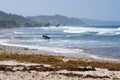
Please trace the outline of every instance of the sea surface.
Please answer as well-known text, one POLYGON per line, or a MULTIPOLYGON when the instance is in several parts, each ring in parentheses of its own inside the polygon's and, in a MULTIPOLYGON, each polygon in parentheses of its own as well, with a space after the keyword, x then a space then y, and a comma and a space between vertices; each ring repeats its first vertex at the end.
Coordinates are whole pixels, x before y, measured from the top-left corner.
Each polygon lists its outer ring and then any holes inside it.
POLYGON ((120 61, 120 28, 117 26, 105 26, 93 27, 91 26, 87 27, 69 26, 60 26, 58 27, 53 26, 49 27, 25 27, 17 28, 6 30, 0 32, 0 44, 5 45, 13 46, 26 47, 33 49, 37 49, 44 52, 49 52, 53 53, 57 55, 61 55, 66 56, 75 57, 90 58, 106 60, 120 61), (48 36, 52 39, 46 40, 41 36, 44 34, 46 34, 47 32, 48 36))

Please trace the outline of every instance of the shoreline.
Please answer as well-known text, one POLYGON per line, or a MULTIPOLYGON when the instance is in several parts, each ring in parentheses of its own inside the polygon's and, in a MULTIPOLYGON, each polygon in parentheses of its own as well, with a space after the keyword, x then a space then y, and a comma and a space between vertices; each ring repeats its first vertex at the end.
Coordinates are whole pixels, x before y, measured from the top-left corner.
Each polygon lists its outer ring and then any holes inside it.
MULTIPOLYGON (((8 52, 8 53, 11 52, 11 53, 20 53, 20 54, 32 54, 32 53, 35 53, 35 54, 43 54, 43 55, 46 54, 46 55, 53 55, 53 56, 65 56, 65 57, 74 57, 74 58, 81 58, 81 59, 86 59, 87 60, 107 61, 109 62, 112 61, 112 62, 120 62, 120 60, 117 59, 112 59, 112 58, 102 58, 96 55, 92 55, 93 54, 85 53, 82 49, 79 49, 80 50, 80 54, 78 55, 78 54, 71 53, 71 54, 69 52, 68 53, 64 53, 65 52, 61 53, 61 51, 59 51, 60 49, 58 49, 59 52, 57 53, 57 52, 54 52, 50 50, 50 51, 43 50, 45 49, 45 47, 38 47, 36 48, 36 47, 30 47, 30 46, 19 46, 19 45, 18 46, 15 46, 15 45, 10 45, 10 44, 2 44, 2 43, 0 43, 0 52, 8 52), (89 57, 83 57, 83 54, 84 56, 86 55, 86 56, 89 56, 89 57), (70 55, 67 55, 67 54, 70 54, 70 55), (72 56, 71 54, 73 54, 72 56), (73 55, 75 55, 73 56, 73 55), (82 55, 80 56, 80 55, 82 55), (41 48, 41 49, 40 49, 41 48), (40 50, 39 49, 40 49, 40 50)), ((77 51, 78 49, 75 49, 77 51)), ((72 50, 72 49, 69 49, 72 50)), ((74 49, 73 49, 74 50, 74 49)))
POLYGON ((114 65, 114 67, 117 63, 119 66, 120 62, 112 61, 113 62, 108 61, 104 61, 93 59, 75 58, 74 56, 73 58, 56 55, 44 54, 31 54, 24 54, 24 53, 32 51, 34 52, 37 50, 35 49, 30 49, 21 47, 9 46, 0 45, 0 57, 3 57, 1 59, 3 58, 3 59, 4 60, 0 60, 0 79, 3 80, 15 79, 18 80, 26 80, 30 79, 35 80, 44 80, 42 79, 49 80, 85 80, 120 80, 120 70, 113 70, 115 69, 120 69, 118 68, 112 68, 112 66, 111 67, 112 70, 110 70, 106 68, 99 68, 99 64, 104 66, 106 65, 114 65), (90 65, 89 66, 84 63, 85 62, 89 63, 95 66, 94 67, 90 65), (20 52, 18 51, 24 50, 21 52, 25 52, 22 54, 18 53, 16 53, 16 51, 20 52), (82 64, 82 65, 77 67, 78 64, 82 64), (41 56, 40 58, 36 58, 39 56, 41 56), (39 62, 39 60, 42 60, 42 62, 39 62), (6 51, 5 51, 2 49, 6 49, 6 51), (1 51, 3 50, 3 52, 1 51), (61 61, 62 59, 62 63, 61 61), (9 57, 10 56, 12 57, 9 57), (5 57, 5 60, 4 58, 5 57), (83 65, 85 66, 82 66, 83 65))
MULTIPOLYGON (((80 49, 76 48, 71 48, 73 49, 69 48, 64 49, 66 48, 57 48, 53 47, 55 48, 50 47, 49 49, 49 47, 35 46, 31 46, 23 45, 25 46, 21 45, 17 45, 7 44, 1 41, 0 43, 0 47, 2 50, 2 47, 6 47, 4 50, 4 51, 9 52, 17 53, 15 52, 20 53, 32 54, 30 53, 43 54, 53 55, 58 56, 56 55, 60 56, 73 57, 87 59, 99 60, 102 61, 102 60, 105 61, 103 60, 108 61, 119 62, 120 60, 112 58, 103 57, 101 56, 88 53, 82 49, 78 48, 80 49)), ((15 29, 13 28, 5 28, 4 30, 15 29)), ((0 31, 2 31, 1 29, 0 31)))
POLYGON ((41 53, 38 49, 25 47, 16 46, 4 45, 0 44, 0 79, 3 80, 13 80, 11 79, 20 80, 29 80, 27 79, 36 80, 34 79, 39 80, 120 80, 120 61, 111 61, 95 59, 91 58, 87 59, 83 58, 71 57, 66 56, 53 53, 48 51, 48 53, 42 52, 41 53))

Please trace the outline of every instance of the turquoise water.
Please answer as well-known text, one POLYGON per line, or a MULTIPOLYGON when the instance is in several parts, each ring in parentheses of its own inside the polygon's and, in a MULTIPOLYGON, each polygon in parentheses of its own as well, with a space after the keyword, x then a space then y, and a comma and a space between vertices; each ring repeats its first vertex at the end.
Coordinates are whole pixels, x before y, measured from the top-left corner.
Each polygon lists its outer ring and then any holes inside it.
POLYGON ((116 59, 120 60, 120 28, 115 26, 111 27, 113 26, 108 27, 110 26, 104 27, 105 26, 97 27, 82 27, 64 26, 56 27, 53 26, 49 27, 25 27, 13 29, 1 32, 0 35, 0 39, 2 44, 7 44, 11 45, 33 47, 42 50, 42 49, 46 51, 52 51, 56 53, 69 55, 75 57, 84 57, 87 55, 81 55, 78 53, 83 53, 88 54, 87 56, 93 55, 95 56, 91 58, 101 57, 99 58, 105 58, 116 59), (41 36, 44 34, 45 34, 47 33, 50 38, 51 36, 51 39, 50 40, 46 40, 41 36), (63 51, 66 53, 61 53, 63 51), (77 52, 76 50, 77 48, 77 52))

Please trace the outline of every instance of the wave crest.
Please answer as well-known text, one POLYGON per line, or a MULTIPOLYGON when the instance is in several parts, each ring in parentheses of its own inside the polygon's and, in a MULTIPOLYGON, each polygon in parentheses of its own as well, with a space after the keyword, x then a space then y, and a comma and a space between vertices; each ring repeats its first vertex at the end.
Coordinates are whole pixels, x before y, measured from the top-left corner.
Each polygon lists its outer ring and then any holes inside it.
POLYGON ((63 30, 65 31, 63 32, 68 33, 74 33, 78 34, 76 33, 83 34, 88 34, 101 35, 119 35, 120 33, 120 28, 100 28, 86 27, 69 27, 63 30))

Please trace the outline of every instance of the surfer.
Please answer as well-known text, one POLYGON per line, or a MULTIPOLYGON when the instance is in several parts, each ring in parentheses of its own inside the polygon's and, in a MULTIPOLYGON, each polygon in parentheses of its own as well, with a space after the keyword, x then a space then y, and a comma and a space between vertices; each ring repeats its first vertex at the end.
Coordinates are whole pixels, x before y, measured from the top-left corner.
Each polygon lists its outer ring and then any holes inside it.
POLYGON ((46 34, 44 34, 41 36, 45 39, 50 39, 50 37, 46 34))

